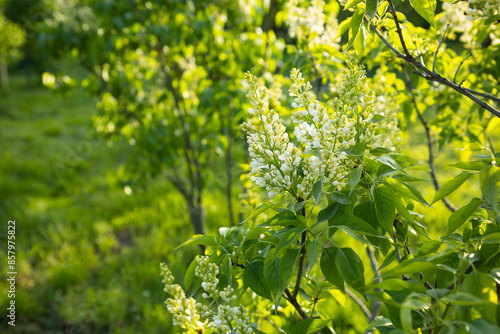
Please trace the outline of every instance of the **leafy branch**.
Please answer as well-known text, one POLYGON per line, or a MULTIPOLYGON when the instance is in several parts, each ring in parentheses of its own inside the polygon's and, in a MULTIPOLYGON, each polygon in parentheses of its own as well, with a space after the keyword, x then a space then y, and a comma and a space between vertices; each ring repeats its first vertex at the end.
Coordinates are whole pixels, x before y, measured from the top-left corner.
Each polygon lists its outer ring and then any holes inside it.
POLYGON ((423 77, 428 80, 438 82, 447 86, 462 94, 483 108, 487 110, 497 117, 500 117, 500 111, 484 101, 475 96, 476 95, 493 100, 498 102, 498 99, 491 95, 462 87, 461 84, 457 84, 443 77, 434 71, 429 69, 415 58, 411 54, 407 48, 393 2, 388 0, 391 12, 395 23, 398 36, 403 48, 404 54, 400 52, 386 40, 374 25, 370 24, 370 30, 374 32, 385 45, 399 58, 412 65, 416 69, 415 73, 423 77))

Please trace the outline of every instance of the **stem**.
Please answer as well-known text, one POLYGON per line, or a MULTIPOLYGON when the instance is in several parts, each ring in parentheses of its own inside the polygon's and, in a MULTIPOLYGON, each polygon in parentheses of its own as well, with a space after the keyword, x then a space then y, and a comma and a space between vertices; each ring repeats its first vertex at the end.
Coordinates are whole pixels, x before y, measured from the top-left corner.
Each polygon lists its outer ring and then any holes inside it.
POLYGON ((371 315, 370 311, 363 302, 363 301, 358 298, 352 291, 347 288, 345 290, 347 295, 359 306, 368 320, 369 320, 369 322, 372 317, 372 313, 371 315))
POLYGON ((385 45, 399 58, 410 64, 420 71, 422 76, 426 79, 431 81, 435 81, 450 87, 468 98, 493 114, 498 117, 500 117, 500 111, 492 106, 476 97, 472 92, 458 84, 454 83, 434 72, 428 69, 421 63, 416 60, 409 52, 406 46, 397 17, 394 6, 391 0, 388 0, 392 12, 399 38, 405 54, 403 54, 396 50, 380 33, 374 25, 370 24, 370 30, 374 32, 385 45))
MULTIPOLYGON (((430 174, 435 191, 438 191, 440 188, 437 177, 434 160, 435 155, 434 150, 434 142, 431 135, 431 131, 429 126, 423 117, 421 112, 419 110, 413 91, 412 83, 411 79, 408 74, 405 65, 402 66, 403 71, 403 75, 406 87, 410 94, 412 102, 416 111, 419 120, 423 126, 425 130, 427 142, 428 150, 428 161, 430 170, 430 174)), ((454 212, 457 210, 452 203, 445 197, 442 200, 445 205, 450 211, 454 212)))
POLYGON ((288 289, 287 287, 285 290, 285 293, 289 302, 292 304, 299 314, 302 320, 304 320, 308 319, 307 315, 298 303, 296 297, 293 296, 288 289))
MULTIPOLYGON (((304 262, 306 251, 305 243, 306 243, 307 236, 307 232, 305 231, 304 231, 301 236, 301 252, 299 260, 299 264, 296 282, 295 285, 293 292, 293 297, 296 298, 298 294, 303 273, 304 262)), ((305 206, 301 209, 301 213, 305 218, 306 214, 305 206)), ((301 198, 299 198, 298 203, 302 202, 304 200, 301 198)))

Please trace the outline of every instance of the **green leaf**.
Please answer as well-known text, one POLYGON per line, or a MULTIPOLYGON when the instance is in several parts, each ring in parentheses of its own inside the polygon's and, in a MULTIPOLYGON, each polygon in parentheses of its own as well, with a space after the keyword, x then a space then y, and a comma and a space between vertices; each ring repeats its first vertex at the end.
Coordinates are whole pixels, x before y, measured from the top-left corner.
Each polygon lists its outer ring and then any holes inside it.
POLYGON ((339 192, 334 192, 329 195, 333 202, 340 203, 338 204, 346 205, 351 204, 351 200, 350 200, 341 193, 339 192))
POLYGON ((445 234, 446 237, 453 233, 465 223, 467 219, 471 216, 478 207, 484 203, 484 201, 478 198, 473 198, 467 205, 452 213, 448 220, 448 225, 447 230, 445 234))
POLYGON ((395 192, 399 193, 404 196, 416 201, 427 206, 429 206, 428 202, 425 199, 421 194, 419 190, 412 186, 406 183, 393 178, 387 178, 385 181, 386 184, 392 188, 395 192))
POLYGON ((363 0, 351 0, 347 1, 344 7, 344 10, 347 10, 355 6, 361 2, 363 0))
POLYGON ((349 196, 355 188, 357 186, 360 181, 362 173, 362 169, 361 165, 349 173, 348 177, 349 191, 349 196))
POLYGON ((323 182, 322 178, 316 182, 313 186, 312 190, 312 194, 316 205, 318 204, 321 197, 323 186, 323 182))
POLYGON ((366 0, 366 11, 369 17, 372 19, 374 18, 377 11, 378 1, 376 0, 366 0))
POLYGON ((270 289, 272 298, 276 305, 276 309, 282 294, 289 282, 294 269, 296 260, 300 253, 300 249, 288 249, 282 258, 280 257, 267 260, 264 265, 264 276, 270 289))
POLYGON ((348 285, 357 290, 363 289, 365 284, 364 279, 364 267, 362 261, 354 250, 350 248, 340 248, 337 253, 335 257, 335 262, 340 273, 343 279, 348 285))
MULTIPOLYGON (((365 10, 357 9, 353 15, 352 18, 351 23, 348 46, 351 47, 356 38, 363 21, 364 11, 365 10)), ((347 156, 353 155, 348 153, 347 156)), ((355 154, 358 155, 360 154, 355 154)))
POLYGON ((276 248, 275 257, 277 257, 287 249, 293 242, 297 240, 300 235, 304 230, 305 229, 297 228, 292 228, 283 234, 280 239, 276 248))
POLYGON ((380 277, 396 277, 402 275, 409 275, 415 273, 421 272, 427 270, 431 270, 436 268, 436 264, 429 262, 427 257, 414 258, 414 259, 402 262, 396 267, 385 272, 380 277))
POLYGON ((386 165, 408 177, 412 178, 411 176, 407 174, 403 168, 392 158, 389 156, 380 156, 375 159, 378 161, 385 165, 386 165))
POLYGON ((186 290, 189 289, 195 280, 196 279, 195 272, 197 265, 198 267, 198 263, 195 258, 189 266, 185 274, 184 279, 184 286, 186 290))
POLYGON ((248 264, 244 270, 243 279, 245 285, 247 286, 258 295, 265 298, 272 300, 271 292, 269 286, 268 286, 263 274, 264 268, 264 263, 261 261, 255 261, 248 264))
POLYGON ((341 22, 337 31, 336 38, 335 36, 334 40, 340 37, 349 29, 351 22, 351 17, 350 17, 345 20, 341 22))
POLYGON ((445 302, 450 302, 459 305, 475 306, 482 305, 487 305, 492 303, 487 300, 483 299, 482 299, 475 296, 471 294, 464 292, 457 292, 457 293, 447 296, 442 300, 445 302))
POLYGON ((500 190, 500 167, 496 166, 491 166, 480 171, 480 185, 482 194, 484 197, 491 205, 498 215, 499 210, 498 203, 498 198, 500 190))
POLYGON ((434 27, 435 27, 435 21, 434 17, 435 15, 434 11, 436 6, 436 0, 410 0, 410 4, 417 12, 420 15, 428 22, 434 27))
POLYGON ((335 227, 341 230, 356 240, 360 241, 360 242, 373 247, 375 248, 379 248, 379 247, 372 244, 366 240, 362 238, 359 234, 347 226, 341 225, 336 225, 335 227))
POLYGON ((294 326, 291 331, 291 334, 307 334, 312 333, 318 331, 326 326, 331 320, 332 319, 307 319, 301 321, 295 325, 294 326))
POLYGON ((217 245, 217 240, 214 236, 208 235, 196 234, 198 235, 195 235, 190 239, 179 246, 174 250, 176 250, 187 245, 193 244, 204 245, 210 246, 217 245))
POLYGON ((467 162, 459 162, 455 164, 450 164, 449 166, 467 170, 474 170, 478 171, 482 170, 486 166, 485 162, 481 161, 471 161, 467 162))
POLYGON ((427 255, 431 253, 435 253, 439 248, 441 244, 441 242, 437 240, 429 240, 420 247, 418 254, 418 256, 423 256, 427 255))
POLYGON ((312 268, 312 267, 316 261, 319 254, 320 246, 320 244, 317 238, 311 242, 307 244, 306 248, 306 252, 308 267, 308 272, 310 272, 312 268))
POLYGON ((321 271, 327 280, 334 285, 343 292, 345 291, 344 281, 337 267, 335 259, 338 252, 338 247, 331 247, 329 248, 323 248, 323 251, 320 262, 321 271))
POLYGON ((334 226, 338 226, 343 225, 348 227, 353 230, 365 235, 370 236, 381 238, 387 238, 379 233, 376 229, 362 219, 358 217, 349 215, 343 215, 335 219, 333 223, 334 226))
POLYGON ((335 215, 338 210, 341 204, 335 203, 331 205, 322 210, 318 213, 317 222, 317 224, 330 219, 335 215))
POLYGON ((457 189, 475 173, 464 171, 449 181, 437 191, 433 200, 431 204, 435 203, 453 192, 457 189))
POLYGON ((381 185, 377 186, 373 185, 371 189, 371 193, 373 197, 374 201, 377 220, 384 230, 388 232, 389 236, 392 236, 393 226, 395 214, 395 198, 392 189, 385 185, 381 185))

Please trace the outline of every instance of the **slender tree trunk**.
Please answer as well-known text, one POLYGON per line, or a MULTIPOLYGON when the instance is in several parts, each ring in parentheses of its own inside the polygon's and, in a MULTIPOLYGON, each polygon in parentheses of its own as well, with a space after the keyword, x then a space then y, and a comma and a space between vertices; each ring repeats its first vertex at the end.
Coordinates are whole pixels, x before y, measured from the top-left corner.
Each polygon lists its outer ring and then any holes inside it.
POLYGON ((227 182, 227 187, 226 192, 228 209, 229 213, 231 226, 235 226, 234 214, 233 209, 232 201, 233 193, 232 189, 233 185, 233 174, 232 170, 233 166, 233 159, 232 154, 233 138, 231 129, 232 123, 232 110, 230 107, 228 114, 227 135, 228 139, 227 160, 226 168, 228 181, 227 182))
POLYGON ((2 85, 2 90, 5 95, 8 95, 10 91, 9 78, 8 73, 8 69, 6 64, 1 63, 0 66, 0 73, 2 85))
POLYGON ((189 215, 195 231, 195 234, 205 234, 203 225, 202 220, 202 207, 197 202, 196 204, 192 197, 189 197, 185 199, 188 206, 188 209, 189 215))

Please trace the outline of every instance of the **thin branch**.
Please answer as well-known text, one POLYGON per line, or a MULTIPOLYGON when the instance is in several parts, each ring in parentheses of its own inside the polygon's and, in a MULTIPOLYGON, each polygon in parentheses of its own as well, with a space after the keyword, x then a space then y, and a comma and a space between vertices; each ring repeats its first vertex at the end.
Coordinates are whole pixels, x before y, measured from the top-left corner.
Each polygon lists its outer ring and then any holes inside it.
MULTIPOLYGON (((404 81, 407 89, 410 94, 411 100, 413 104, 419 120, 423 126, 425 130, 427 142, 428 150, 428 160, 432 182, 434 188, 437 192, 440 188, 437 177, 437 173, 435 168, 434 157, 434 142, 431 135, 431 131, 429 126, 423 117, 422 113, 420 112, 413 92, 413 88, 411 79, 408 74, 404 65, 402 67, 404 81)), ((445 197, 442 200, 445 205, 450 211, 454 212, 457 210, 452 203, 445 197)))
POLYGON ((466 90, 475 95, 483 97, 494 101, 498 103, 500 103, 500 98, 486 93, 480 92, 477 91, 469 88, 465 88, 466 90))
POLYGON ((370 320, 372 316, 369 309, 366 306, 361 299, 358 298, 352 291, 347 288, 345 290, 347 295, 359 306, 368 320, 370 321, 370 320))
POLYGON ((464 62, 472 55, 472 54, 473 53, 469 54, 466 58, 462 60, 457 69, 455 73, 453 81, 454 83, 456 82, 456 78, 459 70, 464 62))
POLYGON ((394 19, 398 35, 405 54, 407 58, 413 58, 410 53, 406 45, 399 22, 393 2, 389 0, 388 1, 393 18, 394 19))
MULTIPOLYGON (((369 258, 371 267, 374 273, 377 284, 379 284, 382 282, 378 268, 379 266, 372 249, 368 246, 367 246, 366 250, 369 258)), ((370 323, 372 322, 379 313, 382 305, 380 301, 376 300, 375 300, 372 305, 371 312, 371 318, 369 319, 370 323)), ((380 291, 380 289, 376 289, 376 291, 380 291)))
MULTIPOLYGON (((436 73, 435 73, 428 69, 409 54, 401 34, 401 30, 397 16, 394 16, 398 33, 406 55, 404 55, 398 51, 377 31, 376 27, 370 24, 370 30, 374 32, 381 40, 397 57, 402 59, 422 72, 422 76, 428 80, 438 82, 450 87, 465 96, 493 114, 498 117, 500 117, 500 111, 496 109, 492 106, 476 97, 467 89, 450 81, 436 73)), ((388 0, 391 5, 392 5, 392 1, 388 0)))
POLYGON ((288 289, 286 287, 285 292, 285 293, 289 302, 292 304, 299 314, 302 320, 304 320, 308 319, 307 315, 298 303, 296 298, 292 295, 288 289))
POLYGON ((299 259, 299 263, 297 277, 296 282, 293 293, 293 297, 296 298, 298 294, 300 286, 302 276, 303 272, 304 262, 306 250, 305 244, 307 235, 306 236, 307 232, 305 231, 304 231, 301 236, 301 254, 299 259))
POLYGON ((434 56, 433 65, 432 71, 435 73, 435 64, 439 50, 444 39, 448 30, 449 26, 449 24, 447 24, 445 31, 441 39, 434 56))
POLYGON ((281 333, 285 333, 286 334, 286 332, 275 324, 274 321, 272 321, 267 315, 265 318, 277 331, 281 333))

